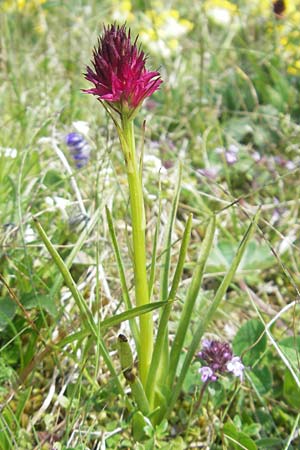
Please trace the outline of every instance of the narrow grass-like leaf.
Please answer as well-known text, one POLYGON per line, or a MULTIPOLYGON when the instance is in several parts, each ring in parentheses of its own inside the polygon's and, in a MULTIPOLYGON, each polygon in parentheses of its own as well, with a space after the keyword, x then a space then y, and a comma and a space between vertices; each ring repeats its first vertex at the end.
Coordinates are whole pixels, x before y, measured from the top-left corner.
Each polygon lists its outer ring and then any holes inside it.
POLYGON ((252 233, 257 223, 259 211, 258 211, 246 232, 241 242, 229 269, 222 281, 211 304, 206 313, 200 321, 200 322, 194 333, 194 335, 185 358, 179 377, 175 386, 171 393, 170 401, 168 403, 168 408, 165 415, 168 416, 172 410, 179 395, 186 375, 192 360, 198 347, 201 338, 206 330, 226 292, 234 276, 246 249, 248 243, 252 235, 252 233))
MULTIPOLYGON (((160 281, 161 285, 160 296, 160 300, 163 301, 168 298, 169 276, 170 272, 171 252, 172 246, 172 235, 178 207, 181 187, 182 167, 179 163, 178 176, 178 180, 177 184, 174 198, 172 204, 167 230, 166 239, 166 243, 163 252, 164 257, 162 261, 160 281)), ((168 367, 169 363, 169 356, 168 333, 168 324, 167 326, 163 348, 163 353, 159 371, 160 369, 168 367)), ((157 375, 160 379, 163 375, 163 373, 158 373, 157 375)))
POLYGON ((168 379, 169 381, 168 385, 172 386, 176 372, 180 355, 183 347, 186 334, 190 322, 193 309, 201 287, 204 270, 212 246, 215 229, 215 216, 213 216, 210 221, 202 244, 198 260, 184 304, 177 330, 170 354, 170 363, 168 379))
POLYGON ((4 450, 9 450, 15 448, 15 446, 13 442, 9 436, 13 436, 9 427, 5 419, 2 414, 2 418, 0 415, 0 448, 4 450))
MULTIPOLYGON (((64 263, 68 270, 71 266, 76 256, 86 241, 86 239, 92 231, 96 224, 99 219, 101 211, 97 209, 91 218, 83 229, 81 233, 78 237, 75 244, 70 253, 64 263)), ((50 297, 53 298, 56 296, 61 287, 63 283, 64 278, 61 272, 55 278, 55 280, 49 294, 50 297)))
POLYGON ((42 227, 40 223, 34 217, 34 224, 39 235, 43 241, 49 252, 53 260, 57 266, 60 272, 63 277, 66 284, 70 290, 79 309, 80 310, 82 322, 85 327, 91 331, 91 334, 98 336, 97 328, 92 315, 87 306, 81 294, 78 290, 76 284, 73 279, 69 271, 64 262, 55 248, 50 241, 42 227))
POLYGON ((77 332, 71 334, 61 339, 56 345, 57 346, 60 348, 62 348, 67 345, 77 341, 81 341, 85 338, 90 335, 90 332, 86 329, 84 329, 77 332))
POLYGON ((116 380, 119 391, 123 396, 124 393, 123 388, 119 380, 110 357, 102 338, 99 333, 99 330, 93 319, 93 317, 75 283, 69 271, 64 262, 55 248, 52 244, 41 225, 36 218, 33 218, 34 225, 40 237, 44 243, 52 258, 64 279, 65 282, 72 294, 76 304, 78 307, 81 315, 81 319, 84 327, 95 337, 100 350, 101 355, 104 360, 114 379, 116 380))
MULTIPOLYGON (((123 312, 119 314, 101 321, 100 326, 102 330, 118 325, 123 322, 130 319, 135 318, 159 308, 162 308, 172 302, 155 302, 153 303, 133 308, 131 310, 123 312)), ((62 347, 77 340, 81 340, 91 334, 89 330, 85 329, 72 334, 68 336, 63 338, 57 345, 60 347, 62 347)))
MULTIPOLYGON (((124 267, 121 255, 116 236, 112 218, 110 211, 106 205, 106 214, 109 231, 112 244, 117 264, 119 275, 122 292, 123 297, 125 305, 127 310, 132 310, 132 304, 130 299, 129 292, 127 285, 124 267)), ((137 351, 139 351, 139 331, 136 322, 134 318, 129 319, 130 328, 136 344, 137 351)))
POLYGON ((174 225, 175 220, 178 207, 179 199, 181 185, 182 169, 181 164, 179 167, 178 180, 176 188, 175 195, 173 200, 168 226, 166 238, 166 244, 164 250, 164 257, 162 262, 161 277, 161 301, 167 300, 168 296, 168 292, 169 278, 170 266, 172 242, 172 236, 174 225))
POLYGON ((20 395, 17 406, 16 413, 15 413, 17 421, 20 422, 21 416, 23 412, 27 402, 28 401, 32 391, 33 387, 34 386, 31 386, 23 391, 20 395))
POLYGON ((152 256, 150 272, 149 281, 149 298, 151 302, 151 300, 153 289, 155 277, 156 264, 157 256, 157 245, 160 226, 161 208, 161 194, 160 196, 161 188, 161 184, 159 180, 159 202, 158 213, 155 230, 152 249, 152 256))
MULTIPOLYGON (((169 315, 170 315, 172 303, 175 298, 182 274, 191 233, 192 221, 192 215, 190 215, 187 222, 184 233, 177 264, 172 284, 168 298, 168 303, 164 308, 160 319, 159 326, 153 352, 147 381, 146 392, 148 398, 151 406, 153 406, 153 402, 155 393, 155 387, 158 371, 159 364, 161 360, 162 352, 168 326, 169 315)), ((168 374, 163 372, 168 371, 168 367, 163 367, 161 373, 164 373, 164 379, 168 374)))
POLYGON ((115 326, 123 322, 150 312, 156 309, 161 308, 170 303, 165 301, 166 302, 155 302, 133 308, 130 310, 108 318, 101 322, 101 328, 105 328, 115 326))

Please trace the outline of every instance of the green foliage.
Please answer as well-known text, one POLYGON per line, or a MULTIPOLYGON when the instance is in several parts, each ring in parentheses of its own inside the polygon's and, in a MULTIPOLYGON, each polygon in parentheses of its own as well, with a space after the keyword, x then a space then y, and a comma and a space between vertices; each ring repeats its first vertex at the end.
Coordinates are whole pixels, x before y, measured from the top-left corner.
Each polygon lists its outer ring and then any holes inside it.
MULTIPOLYGON (((48 1, 32 8, 18 8, 23 2, 0 2, 1 55, 0 60, 0 224, 0 374, 0 449, 89 450, 94 448, 177 449, 193 448, 297 450, 300 446, 299 435, 299 306, 283 309, 298 297, 299 253, 300 76, 296 71, 299 45, 298 22, 293 22, 291 12, 279 19, 261 6, 264 2, 231 2, 239 9, 225 26, 212 19, 207 0, 189 5, 180 0, 172 1, 172 8, 195 25, 189 34, 174 36, 180 46, 168 57, 161 42, 143 42, 152 68, 160 67, 165 84, 142 109, 136 123, 137 149, 144 147, 143 182, 147 220, 146 237, 150 306, 134 308, 132 268, 128 198, 123 162, 116 133, 97 103, 80 92, 87 87, 82 75, 102 25, 124 10, 115 2, 48 1), (125 332, 133 349, 139 347, 138 318, 153 310, 157 333, 161 317, 168 318, 170 353, 163 347, 163 363, 153 379, 159 380, 155 403, 171 410, 167 421, 162 419, 158 408, 148 418, 136 412, 136 403, 122 374, 116 354, 116 335, 125 332), (221 340, 233 340, 234 353, 240 355, 246 367, 244 382, 223 376, 206 388, 201 404, 197 406, 202 386, 194 356, 204 332, 221 340), (77 172, 63 140, 79 120, 89 123, 88 140, 92 149, 90 163, 77 172), (82 220, 70 178, 55 155, 53 139, 69 161, 90 219, 82 220), (230 272, 240 241, 259 206, 261 215, 236 271, 231 271, 220 292, 223 277, 230 272), (54 260, 50 258, 38 233, 33 229, 32 215, 42 224, 54 260), (190 212, 193 216, 190 244, 184 262, 184 231, 190 212), (236 162, 225 159, 230 145, 237 147, 236 162), (179 159, 183 168, 180 196, 177 167, 179 159), (278 315, 271 327, 269 339, 264 329, 278 315), (1 11, 5 3, 13 4, 12 10, 1 11), (125 390, 129 394, 126 400, 119 394, 125 390), (166 304, 171 289, 172 301, 166 304)), ((143 19, 151 29, 164 13, 156 11, 151 19, 144 12, 157 6, 136 0, 127 19, 134 35, 143 33, 143 19)), ((173 21, 170 28, 180 32, 173 21)), ((176 20, 174 11, 167 17, 176 20)))
POLYGON ((246 433, 238 431, 234 424, 230 423, 226 423, 224 426, 222 431, 224 435, 225 440, 227 440, 229 447, 238 450, 240 449, 255 450, 258 448, 255 443, 246 433))
POLYGON ((255 363, 259 358, 261 354, 266 349, 267 341, 265 334, 265 330, 263 325, 258 319, 253 319, 246 322, 240 329, 236 335, 233 341, 233 349, 236 354, 242 356, 243 360, 246 365, 251 365, 255 363))

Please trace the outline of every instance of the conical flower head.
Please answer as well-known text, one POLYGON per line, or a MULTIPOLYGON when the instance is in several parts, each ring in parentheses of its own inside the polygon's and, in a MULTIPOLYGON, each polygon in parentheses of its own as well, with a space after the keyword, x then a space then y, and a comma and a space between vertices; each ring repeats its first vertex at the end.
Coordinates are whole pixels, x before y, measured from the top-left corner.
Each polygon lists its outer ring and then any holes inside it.
POLYGON ((137 38, 132 44, 130 34, 130 30, 127 31, 125 25, 119 26, 113 24, 104 29, 103 35, 99 37, 98 46, 94 49, 92 62, 93 68, 87 67, 86 79, 94 84, 94 88, 84 91, 98 97, 98 99, 106 102, 111 108, 120 113, 131 113, 142 104, 145 98, 151 96, 159 87, 162 82, 159 72, 155 71, 148 71, 145 66, 146 62, 146 55, 137 46, 137 38))

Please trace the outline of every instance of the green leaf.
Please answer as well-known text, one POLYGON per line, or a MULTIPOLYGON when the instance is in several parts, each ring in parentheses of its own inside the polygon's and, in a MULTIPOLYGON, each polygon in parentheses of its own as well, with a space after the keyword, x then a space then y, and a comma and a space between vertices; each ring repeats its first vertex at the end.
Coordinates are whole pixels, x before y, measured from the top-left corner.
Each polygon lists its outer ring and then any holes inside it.
POLYGON ((20 394, 20 398, 19 398, 17 407, 16 412, 16 417, 19 421, 20 419, 22 414, 27 402, 28 402, 29 399, 33 388, 33 386, 30 386, 30 387, 26 389, 20 394))
MULTIPOLYGON (((124 266, 122 258, 114 228, 113 221, 109 208, 106 205, 106 214, 109 231, 112 244, 118 269, 123 298, 127 310, 132 309, 132 305, 127 284, 124 266)), ((129 322, 132 334, 134 338, 138 352, 139 346, 139 332, 133 315, 129 322)))
POLYGON ((169 277, 171 256, 172 240, 172 236, 179 200, 181 184, 182 166, 179 166, 179 171, 177 184, 174 198, 172 203, 172 207, 167 230, 166 243, 164 250, 164 256, 162 264, 161 277, 161 300, 163 301, 167 299, 168 295, 169 277))
POLYGON ((17 307, 15 303, 12 301, 10 297, 2 297, 4 298, 0 298, 0 331, 2 331, 12 320, 15 315, 17 307))
POLYGON ((157 302, 151 303, 137 307, 133 308, 132 309, 106 319, 101 322, 101 328, 105 328, 115 326, 123 322, 150 312, 156 309, 169 306, 173 303, 170 301, 164 302, 157 302))
POLYGON ((261 354, 266 348, 267 342, 264 325, 260 321, 256 319, 252 319, 248 321, 240 328, 233 341, 233 349, 234 353, 238 355, 243 357, 243 361, 245 365, 250 365, 254 364, 261 354))
MULTIPOLYGON (((255 241, 249 243, 241 262, 237 274, 247 271, 255 271, 272 266, 274 263, 274 259, 267 244, 262 243, 255 241)), ((237 249, 237 245, 233 245, 232 241, 224 240, 219 242, 217 246, 212 251, 208 259, 207 268, 209 272, 224 272, 228 269, 233 259, 237 249)))
POLYGON ((154 430, 152 426, 150 421, 139 411, 138 411, 133 415, 132 420, 132 430, 135 441, 141 441, 146 439, 150 436, 154 434, 154 430), (145 430, 145 429, 147 429, 147 435, 145 430))
POLYGON ((291 336, 282 340, 281 340, 279 344, 280 348, 287 358, 298 376, 299 379, 300 377, 300 371, 299 367, 300 355, 300 336, 294 337, 291 336))
POLYGON ((243 449, 244 450, 257 450, 257 447, 254 441, 248 436, 245 433, 238 431, 234 424, 230 423, 226 423, 223 428, 223 432, 224 436, 229 442, 229 448, 233 448, 237 450, 243 449))
POLYGON ((95 322, 94 318, 76 284, 68 268, 55 248, 52 244, 43 228, 36 218, 33 218, 34 225, 40 237, 44 243, 58 269, 70 291, 80 312, 83 327, 91 333, 97 342, 101 354, 112 376, 115 380, 120 394, 123 395, 124 391, 114 367, 113 363, 104 343, 103 338, 101 337, 99 328, 95 322))
POLYGON ((299 410, 300 408, 300 390, 295 381, 293 377, 288 369, 286 369, 284 374, 283 393, 285 398, 288 402, 290 405, 299 410))
POLYGON ((191 318, 194 306, 200 290, 203 276, 209 254, 212 246, 215 229, 215 216, 213 216, 210 221, 206 231, 205 237, 202 243, 199 256, 193 275, 191 283, 186 296, 183 308, 177 330, 172 346, 170 357, 170 365, 168 377, 169 386, 172 386, 177 370, 178 364, 191 318))
POLYGON ((243 432, 249 436, 257 436, 261 430, 262 428, 261 424, 257 423, 250 423, 252 424, 244 425, 243 428, 243 432))
POLYGON ((263 438, 258 440, 257 439, 256 443, 259 449, 265 449, 278 450, 282 450, 284 443, 283 445, 283 441, 277 438, 263 438))
POLYGON ((268 367, 264 366, 262 368, 258 368, 256 367, 249 372, 249 374, 259 394, 263 395, 270 391, 272 387, 272 374, 268 367))
POLYGON ((21 299, 21 301, 24 307, 29 310, 30 309, 36 308, 45 310, 48 313, 53 317, 55 317, 57 313, 57 309, 55 303, 53 299, 50 295, 44 294, 46 295, 35 295, 31 293, 29 294, 24 294, 21 299))
POLYGON ((188 350, 176 384, 172 390, 171 397, 168 403, 168 409, 166 415, 170 414, 180 393, 183 382, 192 360, 199 344, 200 340, 214 316, 232 281, 246 249, 247 245, 251 238, 259 216, 259 211, 258 211, 248 228, 240 243, 239 247, 230 267, 226 273, 216 293, 212 302, 203 313, 203 317, 199 318, 199 323, 196 329, 191 343, 188 350))
MULTIPOLYGON (((123 322, 150 312, 156 309, 164 307, 168 303, 172 302, 155 302, 148 304, 133 308, 131 310, 123 312, 114 316, 108 318, 99 323, 102 330, 106 328, 110 328, 118 325, 123 322)), ((84 329, 74 333, 62 339, 57 345, 60 347, 62 347, 77 340, 81 341, 90 334, 89 330, 84 329)))
MULTIPOLYGON (((168 297, 168 302, 164 308, 160 318, 158 330, 153 352, 147 380, 146 391, 151 406, 154 399, 156 379, 158 379, 159 365, 163 366, 163 346, 166 338, 168 338, 167 334, 168 322, 171 310, 172 302, 175 298, 183 270, 191 232, 192 222, 192 215, 190 215, 187 221, 182 241, 172 285, 168 297)), ((161 373, 164 373, 164 381, 168 374, 166 373, 167 367, 163 367, 161 373)))

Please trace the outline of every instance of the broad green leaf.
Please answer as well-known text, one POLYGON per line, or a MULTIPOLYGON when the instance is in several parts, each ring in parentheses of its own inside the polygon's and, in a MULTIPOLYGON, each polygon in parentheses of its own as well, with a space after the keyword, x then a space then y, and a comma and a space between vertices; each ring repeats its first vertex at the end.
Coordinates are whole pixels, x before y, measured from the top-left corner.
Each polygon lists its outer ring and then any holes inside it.
POLYGON ((255 319, 249 320, 240 328, 233 341, 233 349, 235 354, 242 356, 244 364, 249 365, 254 364, 261 354, 266 348, 267 343, 267 339, 265 333, 264 325, 259 320, 255 319))
POLYGON ((223 433, 229 444, 229 448, 231 448, 237 450, 257 450, 257 447, 254 441, 248 436, 244 433, 239 431, 235 426, 233 423, 226 423, 223 428, 223 433))
POLYGON ((251 378, 259 394, 263 395, 270 391, 272 387, 272 374, 268 367, 264 366, 261 368, 255 367, 255 368, 250 371, 249 370, 249 375, 251 378))
POLYGON ((53 317, 55 317, 57 313, 57 309, 54 301, 53 298, 46 294, 44 295, 25 294, 23 295, 22 296, 21 301, 24 307, 29 310, 30 309, 36 308, 45 310, 48 313, 53 317))
POLYGON ((278 450, 282 450, 284 445, 283 441, 277 438, 264 438, 257 440, 256 443, 259 449, 263 449, 278 450))
POLYGON ((288 337, 282 340, 281 340, 279 344, 280 348, 288 359, 297 375, 300 380, 300 336, 295 337, 288 337))
POLYGON ((16 312, 17 308, 16 304, 12 300, 10 297, 2 297, 4 298, 0 298, 0 331, 4 329, 12 320, 16 312))
MULTIPOLYGON (((255 271, 272 266, 274 263, 274 258, 267 244, 252 241, 249 244, 241 261, 237 274, 247 271, 255 271)), ((217 246, 211 251, 207 264, 207 270, 212 273, 217 272, 224 272, 228 269, 233 259, 237 249, 237 245, 233 245, 231 241, 224 240, 219 242, 217 246)))
POLYGON ((283 393, 285 398, 291 406, 292 406, 298 410, 300 410, 300 390, 295 381, 293 377, 288 369, 286 369, 284 375, 283 389, 283 393))

